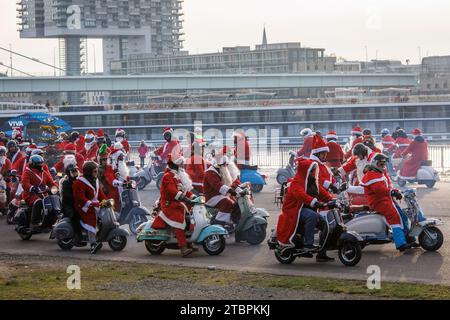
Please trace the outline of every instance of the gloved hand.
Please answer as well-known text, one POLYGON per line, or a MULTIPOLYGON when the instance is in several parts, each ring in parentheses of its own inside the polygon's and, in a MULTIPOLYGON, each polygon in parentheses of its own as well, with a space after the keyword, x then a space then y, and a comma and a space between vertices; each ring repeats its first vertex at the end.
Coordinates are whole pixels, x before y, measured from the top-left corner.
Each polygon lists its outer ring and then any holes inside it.
POLYGON ((100 207, 100 203, 97 201, 92 201, 90 205, 91 207, 98 208, 100 207))
POLYGON ((236 196, 237 194, 235 190, 231 189, 229 189, 228 193, 233 196, 236 196))
POLYGON ((325 203, 318 201, 317 203, 316 201, 315 208, 319 209, 322 209, 326 207, 327 205, 325 203))
POLYGON ((346 182, 342 183, 339 189, 339 192, 342 192, 348 189, 348 184, 349 183, 346 182))
POLYGON ((332 193, 337 194, 339 193, 339 189, 334 185, 330 185, 329 188, 332 193))
POLYGON ((57 175, 57 171, 53 166, 49 171, 53 177, 57 175))
POLYGON ((33 193, 39 193, 40 192, 40 188, 37 186, 32 186, 31 191, 33 193))
POLYGON ((337 203, 336 200, 333 200, 329 201, 326 205, 329 209, 333 209, 337 207, 337 203))
POLYGON ((391 192, 391 196, 398 200, 402 200, 403 197, 400 191, 396 189, 393 189, 391 192))

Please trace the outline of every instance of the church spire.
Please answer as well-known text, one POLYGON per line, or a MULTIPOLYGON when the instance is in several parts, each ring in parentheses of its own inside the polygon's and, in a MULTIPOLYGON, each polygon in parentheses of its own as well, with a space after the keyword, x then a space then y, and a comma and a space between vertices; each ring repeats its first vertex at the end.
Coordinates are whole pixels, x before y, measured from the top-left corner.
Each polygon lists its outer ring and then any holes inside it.
POLYGON ((267 45, 267 38, 265 25, 264 24, 263 34, 262 45, 267 45))

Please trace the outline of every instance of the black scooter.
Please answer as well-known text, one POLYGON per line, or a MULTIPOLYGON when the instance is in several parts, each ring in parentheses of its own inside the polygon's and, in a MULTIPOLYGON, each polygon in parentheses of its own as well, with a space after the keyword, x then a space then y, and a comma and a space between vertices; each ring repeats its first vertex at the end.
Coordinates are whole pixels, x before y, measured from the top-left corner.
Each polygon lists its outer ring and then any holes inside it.
POLYGON ((129 181, 128 183, 124 183, 123 186, 124 190, 121 194, 121 206, 120 213, 118 219, 119 224, 122 225, 128 224, 130 229, 131 233, 135 235, 137 234, 137 228, 143 223, 147 222, 150 212, 146 208, 142 206, 140 199, 139 194, 136 188, 136 181, 129 181))
MULTIPOLYGON (((128 231, 119 227, 115 214, 112 208, 113 204, 113 200, 103 201, 100 205, 100 209, 97 215, 97 242, 107 242, 113 251, 121 251, 126 247, 127 241, 128 231)), ((54 227, 50 235, 50 239, 56 239, 59 247, 63 250, 70 250, 74 247, 84 247, 89 244, 87 232, 82 228, 81 236, 76 234, 73 226, 73 222, 71 218, 65 217, 58 222, 54 227)))
POLYGON ((289 161, 285 168, 282 168, 278 169, 276 179, 279 185, 284 185, 282 184, 288 182, 289 179, 294 177, 296 172, 296 167, 295 163, 296 153, 293 151, 289 151, 289 161))
POLYGON ((278 244, 276 230, 272 230, 272 234, 268 241, 269 248, 275 251, 275 256, 278 261, 283 264, 291 264, 297 258, 303 257, 312 258, 314 253, 318 253, 324 249, 328 251, 333 250, 338 250, 338 255, 341 262, 346 266, 354 266, 358 264, 362 256, 362 251, 361 246, 364 242, 363 238, 355 232, 347 230, 342 217, 341 212, 345 209, 338 203, 333 203, 334 209, 330 210, 324 215, 320 224, 320 230, 319 245, 317 249, 311 250, 304 249, 303 237, 300 233, 299 227, 293 240, 295 247, 283 247, 278 244))
POLYGON ((42 218, 38 227, 30 228, 32 208, 27 205, 24 201, 21 202, 20 207, 17 211, 14 216, 15 231, 18 233, 22 240, 30 240, 33 234, 47 233, 51 231, 54 224, 62 216, 61 207, 61 200, 58 194, 58 188, 54 186, 50 189, 46 187, 44 188, 39 188, 36 194, 42 199, 43 205, 42 218))

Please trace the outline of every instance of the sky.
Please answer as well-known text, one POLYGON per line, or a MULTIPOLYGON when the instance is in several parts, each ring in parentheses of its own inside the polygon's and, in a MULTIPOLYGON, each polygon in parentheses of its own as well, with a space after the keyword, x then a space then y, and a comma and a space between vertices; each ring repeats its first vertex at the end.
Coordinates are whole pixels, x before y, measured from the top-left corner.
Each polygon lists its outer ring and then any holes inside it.
MULTIPOLYGON (((327 0, 316 1, 296 0, 184 0, 184 49, 194 53, 217 52, 226 46, 259 44, 262 40, 262 31, 265 24, 269 42, 301 42, 302 46, 326 48, 326 53, 349 60, 384 59, 391 58, 405 62, 407 58, 413 63, 418 63, 421 56, 450 54, 450 0, 435 0, 431 1, 417 0, 327 0)), ((0 0, 0 47, 7 47, 11 44, 13 50, 30 55, 52 65, 58 45, 57 40, 20 39, 16 24, 15 0, 0 0)), ((28 72, 51 75, 54 70, 20 58, 13 57, 13 66, 28 72)), ((89 42, 90 72, 94 71, 94 47, 96 54, 96 69, 101 72, 101 41, 93 40, 89 42)), ((0 50, 0 63, 10 64, 9 54, 0 50)), ((7 69, 0 65, 0 73, 7 69)))

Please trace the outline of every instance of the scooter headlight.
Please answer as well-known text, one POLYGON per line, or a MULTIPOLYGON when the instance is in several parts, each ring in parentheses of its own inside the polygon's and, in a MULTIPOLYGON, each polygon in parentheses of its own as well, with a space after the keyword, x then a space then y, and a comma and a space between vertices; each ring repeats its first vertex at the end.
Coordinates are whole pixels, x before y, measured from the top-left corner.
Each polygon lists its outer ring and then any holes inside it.
POLYGON ((58 188, 55 186, 53 186, 50 191, 52 195, 56 195, 58 192, 58 188))

